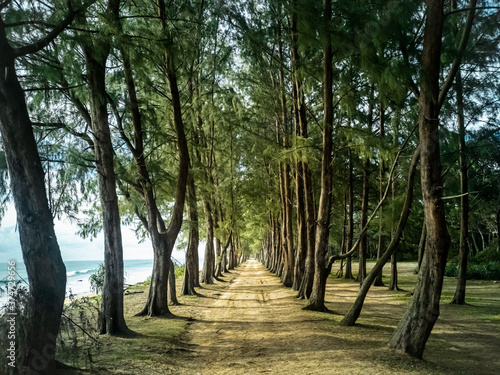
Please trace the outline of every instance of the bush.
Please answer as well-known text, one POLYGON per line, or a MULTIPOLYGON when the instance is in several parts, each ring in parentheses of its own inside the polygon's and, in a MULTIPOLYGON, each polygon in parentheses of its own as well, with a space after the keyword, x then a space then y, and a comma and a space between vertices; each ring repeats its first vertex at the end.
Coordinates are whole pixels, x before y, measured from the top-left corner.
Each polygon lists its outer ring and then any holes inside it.
POLYGON ((180 265, 174 264, 175 266, 175 277, 177 278, 183 276, 185 271, 185 265, 180 265))
POLYGON ((474 261, 478 263, 488 263, 493 262, 500 263, 500 253, 498 250, 497 252, 496 242, 495 244, 491 244, 483 250, 481 251, 475 256, 474 261))
POLYGON ((91 369, 95 357, 99 354, 101 346, 99 339, 98 323, 100 314, 100 308, 99 297, 84 297, 78 298, 73 295, 69 295, 69 303, 65 303, 63 311, 59 333, 57 340, 57 351, 56 358, 61 361, 76 367, 91 369))
POLYGON ((91 289, 97 294, 98 294, 103 290, 105 275, 105 271, 104 264, 100 263, 97 269, 96 273, 92 274, 89 278, 91 289))
MULTIPOLYGON (((468 265, 466 278, 473 280, 500 280, 500 262, 488 262, 486 263, 472 263, 468 265)), ((454 277, 458 277, 458 266, 455 264, 447 264, 445 270, 445 276, 454 277)))

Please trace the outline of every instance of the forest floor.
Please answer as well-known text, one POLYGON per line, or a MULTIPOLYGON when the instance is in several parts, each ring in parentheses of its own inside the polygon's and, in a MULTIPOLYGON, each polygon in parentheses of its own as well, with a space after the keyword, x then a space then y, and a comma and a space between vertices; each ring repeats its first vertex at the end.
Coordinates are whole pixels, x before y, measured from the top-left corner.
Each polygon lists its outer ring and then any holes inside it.
MULTIPOLYGON (((441 314, 427 344, 423 361, 414 359, 388 348, 387 344, 411 297, 408 293, 413 287, 417 276, 412 273, 416 263, 399 263, 399 286, 407 291, 390 291, 385 287, 372 287, 360 317, 355 327, 342 327, 338 323, 355 298, 359 283, 330 276, 327 288, 326 301, 331 313, 303 312, 304 300, 295 299, 296 292, 282 286, 279 279, 266 270, 258 261, 250 260, 224 276, 220 282, 199 289, 199 296, 179 296, 180 305, 170 307, 177 319, 141 318, 131 316, 144 304, 147 294, 140 291, 146 287, 136 286, 137 294, 125 296, 128 326, 140 335, 132 338, 101 338, 103 345, 94 361, 92 373, 137 375, 180 374, 423 374, 500 374, 500 282, 469 281, 466 306, 449 305, 455 285, 455 279, 446 277, 441 307, 441 314)), ((384 268, 385 276, 389 270, 384 268)))

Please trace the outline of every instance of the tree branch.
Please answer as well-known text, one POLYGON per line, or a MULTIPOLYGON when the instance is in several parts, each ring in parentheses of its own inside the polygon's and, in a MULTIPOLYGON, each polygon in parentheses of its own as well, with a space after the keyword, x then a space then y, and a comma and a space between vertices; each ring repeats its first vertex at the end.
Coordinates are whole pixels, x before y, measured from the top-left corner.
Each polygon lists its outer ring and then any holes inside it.
POLYGON ((399 159, 409 140, 414 133, 418 126, 418 123, 402 144, 400 149, 396 156, 396 157, 390 171, 389 178, 386 188, 382 197, 370 216, 367 221, 365 225, 360 232, 356 241, 349 251, 343 254, 339 254, 331 256, 328 261, 326 267, 331 267, 331 266, 335 260, 345 259, 354 253, 359 245, 363 236, 366 232, 371 222, 387 197, 392 182, 395 169, 399 159))
POLYGON ((450 89, 460 66, 461 62, 463 56, 468 42, 472 27, 475 15, 476 7, 477 0, 470 0, 468 13, 466 22, 458 48, 457 55, 454 60, 452 66, 444 83, 439 94, 438 102, 438 106, 440 109, 445 100, 447 94, 450 89))

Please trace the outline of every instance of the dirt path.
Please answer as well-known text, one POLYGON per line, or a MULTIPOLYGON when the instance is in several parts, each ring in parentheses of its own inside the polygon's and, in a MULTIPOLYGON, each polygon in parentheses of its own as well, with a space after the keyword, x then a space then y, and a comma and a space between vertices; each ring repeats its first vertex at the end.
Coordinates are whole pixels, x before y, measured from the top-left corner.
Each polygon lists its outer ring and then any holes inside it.
MULTIPOLYGON (((296 298, 296 292, 282 286, 279 279, 254 259, 244 263, 215 283, 198 288, 199 296, 178 296, 182 305, 170 307, 178 319, 147 318, 132 316, 142 308, 146 300, 146 287, 139 287, 139 292, 126 296, 127 320, 130 328, 140 335, 132 338, 102 337, 103 344, 95 358, 94 373, 110 375, 194 375, 285 374, 289 375, 330 374, 473 374, 500 375, 500 283, 488 281, 469 281, 467 289, 467 306, 449 305, 455 286, 455 279, 445 278, 440 316, 427 344, 423 361, 413 359, 398 352, 388 349, 387 344, 411 298, 406 291, 390 291, 385 287, 373 287, 368 295, 360 318, 355 327, 343 327, 338 324, 356 297, 359 286, 357 282, 335 278, 335 269, 328 280, 326 291, 326 305, 332 313, 320 313, 301 310, 305 302, 296 298)), ((398 268, 399 287, 410 291, 416 282, 415 263, 399 263, 398 268)), ((384 272, 386 283, 389 272, 388 267, 384 272)))
MULTIPOLYGON (((270 273, 257 261, 250 260, 223 278, 227 281, 200 289, 202 297, 175 308, 174 313, 195 318, 180 343, 181 349, 175 359, 176 374, 185 374, 335 374, 499 374, 500 364, 496 353, 488 351, 498 347, 500 337, 492 335, 493 341, 481 343, 476 351, 479 356, 471 357, 475 344, 470 342, 468 346, 458 339, 455 346, 453 334, 447 327, 447 319, 441 319, 441 325, 436 327, 437 336, 448 333, 445 343, 437 339, 430 341, 426 355, 427 361, 417 361, 387 349, 387 343, 406 306, 406 300, 394 298, 394 292, 390 292, 385 288, 377 288, 371 293, 359 325, 355 327, 342 327, 337 324, 354 298, 358 284, 330 282, 327 289, 327 299, 336 302, 327 304, 329 308, 338 308, 340 314, 327 314, 302 311, 303 301, 294 298, 296 292, 282 286, 278 278, 270 273), (489 363, 480 358, 482 352, 485 358, 490 358, 489 363)), ((475 326, 474 331, 482 328, 475 326)))

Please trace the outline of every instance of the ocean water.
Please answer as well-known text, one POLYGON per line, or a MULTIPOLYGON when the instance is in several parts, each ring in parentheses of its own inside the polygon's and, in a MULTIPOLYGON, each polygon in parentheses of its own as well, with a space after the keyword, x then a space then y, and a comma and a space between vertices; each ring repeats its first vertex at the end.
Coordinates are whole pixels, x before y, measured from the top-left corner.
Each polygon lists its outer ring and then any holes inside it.
MULTIPOLYGON (((98 267, 102 260, 98 260, 90 261, 86 260, 84 261, 65 261, 67 275, 66 296, 71 293, 78 296, 90 295, 94 293, 90 288, 90 283, 89 279, 92 274, 96 272, 98 267)), ((124 260, 125 284, 129 285, 144 281, 151 275, 153 263, 153 259, 146 259, 142 260, 124 260)), ((7 295, 1 290, 6 291, 7 287, 5 280, 7 280, 9 263, 3 262, 0 265, 0 301, 0 306, 3 306, 7 301, 7 295)), ((15 281, 28 282, 26 267, 22 261, 18 261, 15 266, 16 272, 15 281)))

